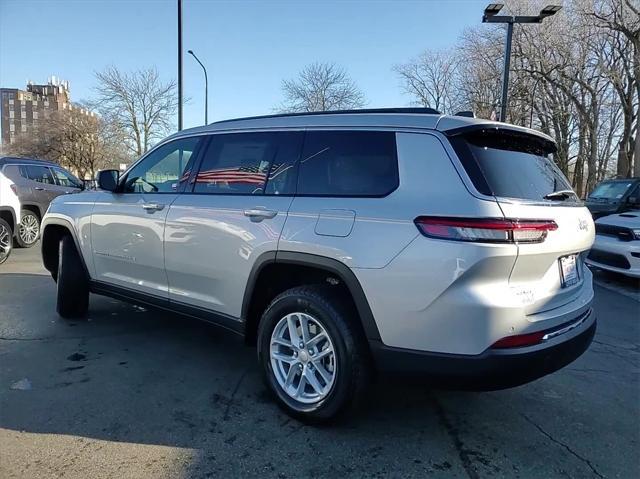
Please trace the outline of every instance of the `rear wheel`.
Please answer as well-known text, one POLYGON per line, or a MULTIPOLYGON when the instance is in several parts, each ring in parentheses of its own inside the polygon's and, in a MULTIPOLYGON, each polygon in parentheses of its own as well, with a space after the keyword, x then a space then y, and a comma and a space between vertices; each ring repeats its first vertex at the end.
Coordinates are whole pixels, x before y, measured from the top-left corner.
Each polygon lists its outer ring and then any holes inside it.
POLYGON ((18 229, 18 233, 15 238, 17 246, 24 248, 30 248, 36 243, 39 238, 40 232, 40 220, 36 213, 29 210, 23 210, 21 218, 21 222, 18 229))
POLYGON ((75 319, 85 317, 88 311, 89 291, 89 287, 88 278, 78 251, 73 240, 70 236, 65 236, 60 240, 59 247, 58 267, 57 274, 57 303, 56 310, 61 317, 69 319, 75 319))
POLYGON ((340 297, 331 287, 319 286, 305 286, 287 290, 274 299, 263 315, 258 332, 259 357, 267 386, 275 394, 280 406, 293 416, 309 422, 319 422, 329 420, 346 411, 360 400, 368 384, 370 371, 366 344, 354 322, 353 314, 340 297))
POLYGON ((10 226, 4 219, 0 218, 0 264, 4 263, 8 258, 11 252, 12 246, 12 231, 10 226))

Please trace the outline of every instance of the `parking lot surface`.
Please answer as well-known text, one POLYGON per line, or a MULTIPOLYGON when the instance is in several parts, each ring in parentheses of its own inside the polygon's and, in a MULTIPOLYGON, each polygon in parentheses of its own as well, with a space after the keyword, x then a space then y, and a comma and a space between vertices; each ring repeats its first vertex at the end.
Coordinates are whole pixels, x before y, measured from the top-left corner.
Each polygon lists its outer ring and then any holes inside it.
POLYGON ((161 477, 448 477, 477 478, 513 477, 640 478, 640 303, 636 297, 637 283, 603 277, 604 288, 597 285, 595 306, 599 321, 597 336, 587 353, 565 369, 528 385, 509 390, 479 393, 430 390, 427 383, 382 379, 372 387, 366 409, 337 425, 313 428, 300 423, 283 414, 268 397, 260 378, 254 351, 233 335, 206 324, 92 295, 89 321, 69 323, 55 314, 55 284, 41 266, 38 246, 29 250, 16 250, 0 270, 0 478, 72 477, 156 478, 161 477))

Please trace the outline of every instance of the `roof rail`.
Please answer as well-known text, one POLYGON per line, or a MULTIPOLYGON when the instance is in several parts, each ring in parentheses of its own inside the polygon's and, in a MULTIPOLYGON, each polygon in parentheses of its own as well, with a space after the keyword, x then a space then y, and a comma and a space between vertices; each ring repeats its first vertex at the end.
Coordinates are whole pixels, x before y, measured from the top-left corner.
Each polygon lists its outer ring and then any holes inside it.
POLYGON ((380 113, 391 114, 440 114, 440 112, 432 108, 420 107, 408 107, 404 108, 388 108, 366 109, 339 110, 306 112, 286 113, 257 116, 239 118, 217 121, 215 124, 235 121, 259 119, 304 116, 330 115, 341 114, 376 114, 380 113))

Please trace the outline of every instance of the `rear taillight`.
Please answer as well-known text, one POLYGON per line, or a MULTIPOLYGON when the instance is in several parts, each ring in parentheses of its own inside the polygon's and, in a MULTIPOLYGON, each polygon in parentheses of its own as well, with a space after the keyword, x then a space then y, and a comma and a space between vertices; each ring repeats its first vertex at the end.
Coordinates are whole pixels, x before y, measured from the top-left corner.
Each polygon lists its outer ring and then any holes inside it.
POLYGON ((10 184, 10 188, 13 192, 13 193, 17 195, 18 194, 17 187, 15 184, 10 184))
POLYGON ((505 219, 491 219, 487 218, 477 219, 433 217, 422 216, 415 219, 414 221, 419 230, 426 236, 435 238, 462 241, 498 243, 536 243, 544 241, 548 232, 557 229, 557 224, 551 220, 527 220, 505 219))

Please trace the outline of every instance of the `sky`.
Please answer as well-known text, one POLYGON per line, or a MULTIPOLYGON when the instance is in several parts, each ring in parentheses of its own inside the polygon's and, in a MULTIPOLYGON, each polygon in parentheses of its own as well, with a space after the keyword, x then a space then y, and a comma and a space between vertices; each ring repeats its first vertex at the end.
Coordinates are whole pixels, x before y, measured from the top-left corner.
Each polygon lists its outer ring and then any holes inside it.
MULTIPOLYGON (((315 61, 336 63, 344 68, 363 92, 369 108, 408 106, 411 99, 403 93, 399 79, 392 69, 394 65, 405 62, 427 48, 436 49, 451 47, 466 27, 479 25, 487 0, 343 1, 332 0, 316 1, 227 1, 183 0, 184 94, 188 101, 184 109, 184 128, 198 126, 204 122, 204 79, 202 69, 185 50, 192 49, 207 68, 209 79, 209 121, 272 113, 283 100, 281 85, 283 79, 294 78, 304 66, 315 61)), ((0 0, 0 87, 25 89, 27 80, 44 84, 52 74, 70 82, 72 101, 90 100, 97 94, 94 73, 112 64, 126 71, 155 66, 164 80, 177 79, 177 0, 0 0)))

